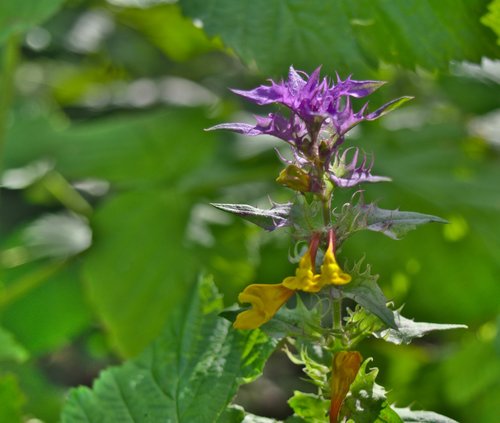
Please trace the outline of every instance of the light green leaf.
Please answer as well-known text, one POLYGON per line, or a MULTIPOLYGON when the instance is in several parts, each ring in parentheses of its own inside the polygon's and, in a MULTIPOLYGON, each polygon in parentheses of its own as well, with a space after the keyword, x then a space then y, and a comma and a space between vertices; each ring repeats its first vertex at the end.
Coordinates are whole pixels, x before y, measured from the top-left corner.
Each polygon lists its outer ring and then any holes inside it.
POLYGON ((13 335, 2 327, 0 327, 0 361, 8 360, 12 360, 18 362, 24 362, 28 358, 29 354, 27 350, 20 344, 15 340, 13 335))
POLYGON ((396 328, 393 312, 386 306, 387 300, 377 283, 378 275, 370 275, 370 266, 361 274, 361 261, 352 270, 348 272, 352 277, 352 281, 338 289, 341 290, 342 295, 353 300, 378 317, 388 326, 392 328, 396 328))
POLYGON ((409 408, 398 408, 392 407, 394 411, 398 414, 404 423, 459 423, 454 420, 439 414, 433 412, 427 411, 420 411, 412 410, 409 408))
POLYGON ((187 294, 189 285, 194 282, 196 273, 192 255, 183 245, 190 204, 188 198, 179 196, 179 192, 154 190, 132 192, 119 195, 106 202, 96 213, 92 222, 96 240, 86 256, 83 268, 83 277, 89 291, 90 297, 109 333, 113 344, 123 355, 136 355, 154 338, 160 333, 166 319, 184 300, 187 294))
POLYGON ((428 333, 433 331, 437 331, 457 329, 467 329, 467 325, 455 324, 442 324, 418 322, 405 318, 398 311, 394 311, 394 318, 397 328, 390 328, 375 332, 372 334, 376 337, 395 344, 409 344, 413 339, 422 337, 428 333))
POLYGON ((18 385, 18 381, 13 374, 8 374, 0 376, 0 421, 7 423, 22 423, 22 407, 25 401, 18 385))
POLYGON ((489 3, 488 8, 488 13, 482 17, 481 22, 485 25, 489 27, 496 33, 498 38, 497 43, 500 44, 500 0, 494 0, 489 3))
POLYGON ((190 294, 188 304, 178 304, 158 339, 139 356, 118 367, 109 368, 103 372, 94 384, 93 389, 83 388, 73 390, 63 410, 62 423, 109 423, 115 422, 170 421, 180 423, 196 423, 217 422, 225 413, 226 408, 240 384, 249 382, 259 375, 269 355, 277 344, 260 331, 235 331, 228 322, 217 315, 221 306, 221 300, 210 278, 203 278, 197 287, 190 294))
POLYGON ((330 401, 322 398, 315 394, 303 393, 298 391, 294 391, 294 395, 288 401, 289 405, 294 411, 295 415, 304 418, 307 422, 314 423, 325 423, 329 421, 327 415, 330 405, 330 401))
POLYGON ((55 13, 64 2, 64 0, 47 0, 25 1, 21 2, 13 0, 3 0, 0 4, 0 45, 11 35, 24 32, 48 19, 51 15, 55 13))
POLYGON ((247 63, 255 65, 264 73, 284 73, 290 64, 290 52, 293 51, 293 63, 296 68, 309 68, 323 64, 326 69, 335 69, 346 73, 376 65, 380 62, 399 64, 411 68, 419 66, 429 69, 447 69, 451 60, 480 61, 482 56, 496 57, 499 51, 492 36, 479 22, 482 12, 483 0, 425 2, 414 0, 399 1, 365 0, 354 2, 348 0, 330 1, 317 0, 305 1, 282 0, 270 2, 263 0, 250 1, 214 0, 208 2, 200 0, 181 0, 181 6, 186 14, 201 21, 209 35, 217 35, 247 63))
POLYGON ((288 221, 288 217, 291 208, 291 204, 274 204, 272 208, 266 210, 243 204, 229 204, 211 203, 211 205, 221 210, 237 215, 267 230, 271 231, 277 228, 287 225, 288 221))

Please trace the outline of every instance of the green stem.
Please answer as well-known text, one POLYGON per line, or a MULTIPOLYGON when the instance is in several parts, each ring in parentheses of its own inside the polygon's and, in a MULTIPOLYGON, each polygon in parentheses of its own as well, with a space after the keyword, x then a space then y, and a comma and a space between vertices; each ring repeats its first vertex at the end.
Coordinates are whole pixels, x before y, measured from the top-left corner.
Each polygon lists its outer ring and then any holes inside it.
POLYGON ((4 155, 9 114, 14 92, 14 77, 16 68, 19 58, 19 51, 20 39, 19 35, 12 35, 7 41, 3 48, 2 67, 2 73, 0 79, 0 174, 1 176, 4 163, 4 155))
POLYGON ((333 298, 333 329, 336 331, 341 331, 342 329, 342 312, 341 314, 342 306, 342 298, 333 298))

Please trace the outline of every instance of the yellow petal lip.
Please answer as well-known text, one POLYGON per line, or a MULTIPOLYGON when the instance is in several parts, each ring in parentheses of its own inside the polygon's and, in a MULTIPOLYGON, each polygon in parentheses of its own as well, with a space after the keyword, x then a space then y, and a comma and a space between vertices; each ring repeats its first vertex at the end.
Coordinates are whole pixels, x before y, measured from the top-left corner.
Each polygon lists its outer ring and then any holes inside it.
POLYGON ((330 245, 327 250, 321 268, 320 282, 319 283, 322 287, 329 284, 336 285, 344 285, 350 282, 352 279, 350 275, 342 271, 342 270, 336 261, 332 246, 330 245))
POLYGON ((271 319, 276 313, 280 307, 287 302, 289 298, 293 295, 294 291, 285 287, 281 284, 253 284, 248 286, 240 293, 238 298, 241 303, 250 303, 252 308, 241 313, 239 313, 233 325, 236 329, 253 329, 257 328, 271 319))

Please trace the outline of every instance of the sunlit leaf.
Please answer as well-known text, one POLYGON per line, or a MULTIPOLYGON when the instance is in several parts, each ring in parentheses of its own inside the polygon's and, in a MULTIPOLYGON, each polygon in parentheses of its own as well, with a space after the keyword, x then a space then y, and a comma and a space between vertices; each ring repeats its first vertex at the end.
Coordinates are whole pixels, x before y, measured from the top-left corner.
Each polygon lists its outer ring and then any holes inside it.
POLYGON ((85 387, 72 391, 61 418, 64 423, 125 422, 141 421, 145 418, 151 421, 175 421, 181 423, 196 423, 215 422, 226 413, 226 408, 240 384, 251 381, 259 375, 266 360, 276 344, 260 331, 235 331, 228 322, 217 315, 221 306, 221 300, 210 279, 206 278, 190 294, 187 304, 178 304, 159 338, 138 357, 121 366, 105 370, 94 384, 92 391, 85 387))
POLYGON ((397 413, 404 423, 458 423, 454 420, 439 414, 433 412, 427 411, 412 410, 409 408, 397 408, 393 407, 393 410, 397 413))
POLYGON ((23 346, 17 342, 11 333, 0 327, 0 362, 6 360, 13 360, 17 362, 23 362, 28 358, 29 354, 23 346))

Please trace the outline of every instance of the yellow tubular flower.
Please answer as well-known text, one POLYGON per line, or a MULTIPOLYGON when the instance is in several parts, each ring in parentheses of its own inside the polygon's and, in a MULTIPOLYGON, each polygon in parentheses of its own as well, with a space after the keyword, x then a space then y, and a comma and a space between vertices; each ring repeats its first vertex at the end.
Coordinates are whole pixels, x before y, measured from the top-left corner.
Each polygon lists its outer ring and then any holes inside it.
POLYGON ((253 284, 246 287, 238 296, 238 300, 243 303, 250 303, 252 308, 239 314, 232 326, 237 329, 253 329, 257 328, 271 319, 281 306, 293 295, 294 291, 280 284, 253 284))
POLYGON ((306 253, 301 259, 298 267, 296 271, 296 275, 294 276, 287 277, 283 280, 282 285, 290 289, 295 290, 299 290, 307 292, 318 292, 322 287, 317 283, 316 278, 317 275, 314 274, 314 266, 311 259, 311 253, 309 249, 306 253))
POLYGON ((317 280, 317 284, 322 288, 324 286, 329 284, 338 285, 344 285, 350 282, 352 278, 350 275, 342 271, 342 270, 336 261, 334 253, 332 244, 330 244, 325 254, 322 266, 321 267, 321 274, 316 276, 317 280))

